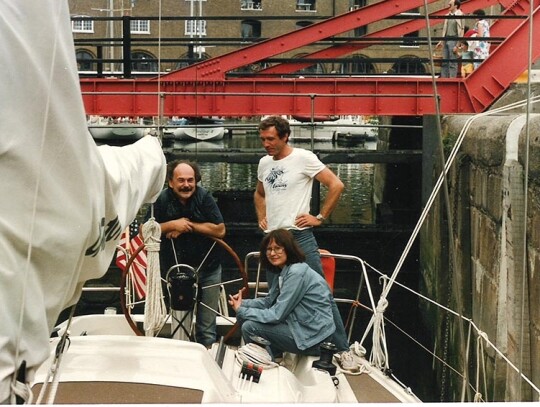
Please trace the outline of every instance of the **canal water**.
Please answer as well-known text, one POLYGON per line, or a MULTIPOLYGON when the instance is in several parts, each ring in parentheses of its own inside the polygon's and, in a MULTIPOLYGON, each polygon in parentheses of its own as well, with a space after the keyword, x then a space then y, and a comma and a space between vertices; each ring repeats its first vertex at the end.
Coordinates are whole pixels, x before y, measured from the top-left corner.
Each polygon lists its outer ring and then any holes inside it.
MULTIPOLYGON (((374 164, 358 163, 339 164, 329 163, 328 167, 337 174, 345 185, 345 190, 336 209, 326 224, 370 224, 374 222, 372 204, 374 164)), ((199 161, 202 177, 202 185, 215 194, 230 193, 243 193, 247 196, 251 196, 257 184, 257 164, 219 163, 199 161)), ((180 158, 184 149, 192 152, 214 150, 218 151, 223 149, 254 150, 263 151, 257 132, 249 132, 244 134, 237 134, 219 141, 193 142, 187 142, 175 141, 174 146, 174 156, 180 158)), ((368 141, 345 145, 329 141, 314 141, 313 150, 327 150, 342 151, 345 155, 351 148, 360 149, 376 149, 376 141, 368 141)), ((290 144, 295 147, 312 150, 311 142, 290 140, 290 144)), ((326 190, 321 187, 321 200, 325 197, 326 190)))

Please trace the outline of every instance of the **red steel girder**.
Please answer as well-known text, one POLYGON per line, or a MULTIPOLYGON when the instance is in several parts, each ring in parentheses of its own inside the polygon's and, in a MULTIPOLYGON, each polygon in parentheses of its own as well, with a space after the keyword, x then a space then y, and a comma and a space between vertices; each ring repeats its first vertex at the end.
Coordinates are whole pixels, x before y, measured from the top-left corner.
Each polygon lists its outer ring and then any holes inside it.
MULTIPOLYGON (((243 116, 269 114, 310 114, 313 105, 315 115, 367 114, 378 115, 417 115, 432 114, 436 112, 431 79, 405 76, 395 77, 339 78, 289 78, 211 79, 203 80, 182 76, 183 70, 155 80, 93 79, 81 79, 81 87, 87 114, 122 116, 155 116, 159 115, 200 116, 214 115, 229 116, 243 116)), ((524 21, 510 36, 466 81, 455 79, 437 79, 441 114, 476 113, 485 110, 527 67, 526 49, 528 28, 528 21, 524 21)), ((221 56, 208 61, 209 65, 221 67, 219 72, 227 72, 226 66, 241 66, 256 56, 249 56, 234 64, 220 65, 221 56)), ((529 4, 529 0, 513 0, 510 5, 514 8, 522 7, 521 15, 529 4)), ((533 61, 540 56, 540 40, 534 44, 533 61)), ((508 30, 510 25, 501 23, 501 34, 508 30)), ((353 12, 331 19, 337 21, 357 12, 353 12)), ((534 24, 538 27, 538 6, 536 6, 534 24)), ((307 40, 302 33, 301 39, 290 43, 303 43, 307 40)), ((476 5, 489 0, 471 0, 476 5)), ((244 49, 233 53, 239 58, 244 49)), ((416 3, 412 0, 407 8, 415 7, 416 3)), ((291 37, 303 30, 297 30, 291 37)), ((387 1, 389 5, 396 1, 387 1)), ((533 0, 536 5, 540 0, 533 0)))
POLYGON ((168 80, 224 80, 226 73, 234 69, 317 42, 324 39, 352 30, 357 27, 367 25, 385 18, 390 17, 423 6, 425 2, 431 3, 438 0, 386 0, 334 17, 271 39, 266 40, 220 56, 165 75, 168 80))
MULTIPOLYGON (((471 99, 474 110, 479 112, 483 111, 491 105, 494 100, 501 96, 512 82, 527 69, 528 56, 528 50, 530 22, 528 19, 521 23, 501 45, 490 54, 489 58, 482 62, 464 82, 471 99)), ((537 40, 532 42, 532 62, 540 58, 540 44, 538 30, 540 26, 540 6, 537 6, 533 12, 533 35, 536 35, 537 40)))
MULTIPOLYGON (((113 81, 104 79, 80 80, 87 114, 122 116, 157 116, 161 103, 163 115, 194 116, 245 116, 271 114, 310 114, 312 106, 316 115, 334 115, 357 114, 410 116, 436 113, 432 82, 427 78, 401 76, 397 77, 331 78, 297 78, 233 79, 225 81, 205 81, 161 82, 159 94, 156 82, 131 80, 113 81)), ((474 112, 462 81, 453 79, 439 80, 437 87, 441 102, 441 112, 445 114, 474 112)))
MULTIPOLYGON (((282 74, 295 72, 313 65, 308 59, 330 59, 340 57, 383 42, 355 40, 345 43, 337 44, 302 57, 307 62, 299 62, 278 64, 262 70, 258 73, 265 74, 282 74)), ((412 32, 425 28, 426 24, 425 18, 406 21, 365 35, 361 38, 368 40, 372 38, 387 37, 399 37, 412 32)), ((491 29, 491 35, 495 37, 506 37, 520 22, 516 20, 503 19, 495 21, 491 29)), ((469 14, 478 9, 483 9, 503 2, 503 0, 472 0, 461 5, 461 8, 464 14, 469 14)), ((502 14, 521 15, 526 15, 526 10, 528 10, 528 0, 525 0, 518 3, 513 2, 502 14)), ((442 16, 448 13, 448 7, 441 10, 431 13, 429 22, 430 26, 442 24, 444 20, 430 18, 436 16, 442 16)), ((533 0, 538 4, 540 0, 533 0)))

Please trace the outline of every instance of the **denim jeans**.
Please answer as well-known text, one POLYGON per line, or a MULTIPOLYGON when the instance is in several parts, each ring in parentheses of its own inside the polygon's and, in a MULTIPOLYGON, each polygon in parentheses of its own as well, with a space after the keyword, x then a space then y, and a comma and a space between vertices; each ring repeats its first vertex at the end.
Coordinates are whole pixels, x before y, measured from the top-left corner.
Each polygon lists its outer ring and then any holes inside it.
MULTIPOLYGON (((217 313, 198 303, 196 319, 196 341, 207 347, 212 345, 216 340, 216 319, 217 313)), ((211 288, 202 288, 207 286, 221 283, 221 279, 222 269, 220 264, 219 266, 211 270, 205 270, 199 274, 199 288, 202 302, 209 307, 217 311, 219 302, 219 295, 220 289, 219 284, 211 288)))
MULTIPOLYGON (((324 277, 322 264, 320 256, 318 244, 314 236, 312 228, 301 230, 290 230, 298 244, 306 256, 306 262, 311 268, 324 277)), ((332 301, 332 310, 336 329, 330 341, 336 345, 338 352, 344 351, 349 349, 349 344, 343 321, 342 319, 335 301, 332 301)))
MULTIPOLYGON (((267 349, 272 357, 273 360, 283 352, 316 356, 320 355, 320 345, 318 344, 306 349, 302 350, 298 348, 290 330, 286 322, 275 324, 266 324, 250 320, 245 320, 242 325, 242 336, 246 344, 253 342, 252 337, 255 336, 259 336, 270 341, 271 345, 267 347, 267 349)), ((329 337, 326 341, 330 341, 329 337)))
POLYGON ((457 44, 457 40, 447 40, 444 42, 443 53, 443 59, 449 59, 448 61, 444 61, 441 63, 441 67, 440 78, 456 78, 458 71, 457 72, 458 64, 457 57, 453 50, 457 44))

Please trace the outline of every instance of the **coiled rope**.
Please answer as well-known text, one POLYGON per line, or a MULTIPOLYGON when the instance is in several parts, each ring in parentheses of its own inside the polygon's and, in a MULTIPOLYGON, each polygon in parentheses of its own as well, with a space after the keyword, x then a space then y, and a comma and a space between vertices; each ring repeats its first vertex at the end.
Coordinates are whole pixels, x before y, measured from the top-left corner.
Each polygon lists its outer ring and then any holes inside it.
POLYGON ((147 253, 147 290, 144 317, 144 329, 146 336, 154 336, 162 329, 167 317, 167 311, 163 296, 159 255, 161 239, 161 228, 153 216, 142 226, 144 241, 147 253))
POLYGON ((264 368, 273 368, 279 366, 278 364, 272 361, 272 358, 269 353, 266 349, 254 343, 249 343, 239 348, 236 353, 236 358, 240 364, 244 363, 242 362, 253 363, 260 366, 264 368))

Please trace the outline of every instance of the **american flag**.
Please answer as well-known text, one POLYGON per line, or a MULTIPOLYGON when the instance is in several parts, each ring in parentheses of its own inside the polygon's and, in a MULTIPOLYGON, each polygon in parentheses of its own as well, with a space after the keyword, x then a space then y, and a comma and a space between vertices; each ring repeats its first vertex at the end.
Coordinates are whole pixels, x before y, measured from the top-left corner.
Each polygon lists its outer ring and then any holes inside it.
MULTIPOLYGON (((127 227, 122 234, 119 246, 125 250, 118 248, 116 259, 116 265, 123 271, 125 271, 127 263, 126 252, 131 256, 138 248, 140 246, 144 244, 139 233, 139 222, 136 220, 129 225, 129 237, 127 227)), ((138 298, 141 299, 145 297, 146 291, 146 277, 147 259, 146 252, 143 248, 135 258, 132 263, 129 271, 131 280, 138 298)))

